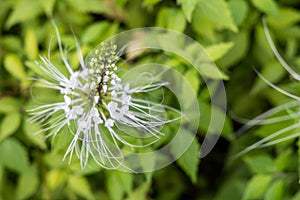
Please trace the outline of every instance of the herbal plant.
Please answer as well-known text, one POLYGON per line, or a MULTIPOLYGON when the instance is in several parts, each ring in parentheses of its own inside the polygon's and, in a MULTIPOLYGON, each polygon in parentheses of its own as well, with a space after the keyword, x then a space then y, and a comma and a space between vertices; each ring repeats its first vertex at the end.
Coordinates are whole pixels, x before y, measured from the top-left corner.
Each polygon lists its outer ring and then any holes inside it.
POLYGON ((83 170, 87 167, 90 158, 102 168, 111 169, 117 169, 121 166, 126 167, 123 162, 125 158, 120 146, 127 146, 130 148, 145 148, 156 142, 164 134, 160 129, 166 124, 181 119, 179 111, 174 110, 179 116, 169 119, 165 119, 164 114, 171 108, 162 104, 136 97, 139 94, 148 93, 154 90, 158 90, 167 85, 167 82, 156 82, 155 77, 150 77, 150 80, 145 80, 134 88, 130 82, 122 82, 122 80, 117 74, 118 68, 117 63, 122 52, 116 52, 117 46, 109 42, 104 42, 100 44, 88 58, 85 63, 78 43, 76 43, 78 56, 80 63, 80 67, 76 72, 72 69, 63 50, 58 29, 53 22, 58 42, 61 58, 69 75, 64 75, 50 60, 50 58, 40 57, 43 63, 41 64, 37 62, 37 64, 45 74, 46 78, 36 78, 40 87, 59 91, 64 101, 40 105, 28 110, 32 116, 29 120, 32 122, 42 122, 43 129, 39 130, 36 134, 40 133, 51 132, 45 137, 63 137, 63 134, 72 134, 72 138, 64 156, 63 161, 68 155, 70 164, 74 151, 80 161, 80 165, 83 170), (131 135, 129 128, 126 133, 126 127, 135 129, 150 142, 136 143, 129 141, 139 137, 136 135, 131 135), (68 127, 69 133, 60 133, 64 127, 68 127))
POLYGON ((273 200, 290 199, 299 200, 299 150, 298 127, 299 113, 298 108, 299 84, 298 80, 299 65, 299 0, 265 0, 142 0, 89 0, 85 1, 71 0, 58 1, 20 0, 1 0, 0 5, 0 187, 0 199, 159 199, 230 199, 234 200, 261 199, 273 200), (108 71, 116 74, 107 78, 107 84, 97 79, 105 76, 99 75, 92 66, 102 51, 100 43, 119 58, 108 71), (135 32, 119 41, 107 40, 121 33, 144 27, 152 27, 170 30, 193 39, 194 43, 171 34, 164 37, 149 37, 149 31, 135 32), (140 123, 137 130, 132 120, 128 122, 127 109, 149 123, 140 123), (95 136, 96 123, 106 142, 100 143, 94 138, 90 140, 84 137, 95 136), (157 88, 146 92, 126 93, 132 89, 149 87, 157 83, 157 88), (113 76, 121 80, 117 96, 113 98, 113 76), (144 109, 140 110, 130 107, 136 103, 134 99, 139 99, 138 106, 154 107, 155 112, 144 109), (264 15, 270 33, 269 42, 266 36, 267 30, 260 21, 264 15), (51 20, 55 22, 59 31, 59 39, 51 20), (247 148, 234 161, 230 158, 247 148), (148 41, 155 48, 143 48, 148 41), (79 85, 86 83, 90 86, 86 90, 79 85), (84 119, 90 118, 88 127, 84 119), (54 112, 54 103, 59 110, 54 112), (197 48, 197 44, 201 44, 203 49, 197 48), (89 91, 85 96, 82 91, 89 91), (166 151, 163 146, 170 146, 166 151))

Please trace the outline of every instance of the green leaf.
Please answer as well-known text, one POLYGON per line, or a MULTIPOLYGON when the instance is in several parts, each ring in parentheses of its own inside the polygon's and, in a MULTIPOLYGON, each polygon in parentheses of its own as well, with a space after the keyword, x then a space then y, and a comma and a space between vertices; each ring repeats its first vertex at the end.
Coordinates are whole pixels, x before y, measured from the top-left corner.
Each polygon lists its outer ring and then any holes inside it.
POLYGON ((291 8, 280 8, 279 10, 279 14, 276 16, 268 16, 267 18, 267 22, 268 22, 274 27, 279 29, 288 27, 289 26, 299 23, 300 19, 300 15, 299 10, 298 10, 291 8))
MULTIPOLYGON (((157 158, 155 154, 150 154, 146 156, 139 156, 139 162, 142 168, 145 172, 144 175, 146 179, 146 181, 150 183, 152 180, 153 175, 155 170, 155 166, 156 158, 157 158)), ((153 149, 148 148, 144 148, 142 151, 144 150, 146 152, 153 151, 153 149)), ((162 139, 160 142, 164 142, 162 139)), ((165 131, 164 133, 167 135, 167 134, 165 131)), ((155 143, 158 145, 159 145, 159 143, 155 143)))
MULTIPOLYGON (((123 8, 124 6, 128 1, 129 0, 117 0, 115 1, 117 5, 119 8, 123 8)), ((156 1, 157 1, 158 0, 156 0, 156 1)))
POLYGON ((33 61, 25 61, 25 66, 41 77, 44 76, 45 76, 45 74, 43 70, 33 61))
POLYGON ((279 180, 273 183, 272 184, 267 190, 264 197, 264 200, 282 200, 284 196, 283 193, 284 195, 284 182, 283 180, 279 180))
POLYGON ((108 192, 109 195, 112 200, 119 200, 123 199, 124 194, 124 190, 123 186, 120 181, 116 172, 114 171, 109 171, 108 173, 107 171, 106 185, 108 192))
POLYGON ((247 1, 243 0, 230 0, 228 3, 231 10, 232 16, 235 24, 237 25, 241 25, 244 21, 248 15, 249 7, 247 1))
MULTIPOLYGON (((4 168, 0 162, 0 188, 3 188, 3 184, 4 180, 3 182, 4 176, 4 168)), ((0 196, 1 198, 1 194, 0 196)))
POLYGON ((215 106, 212 107, 211 105, 205 102, 201 99, 199 97, 199 102, 200 120, 199 129, 205 133, 207 132, 210 133, 216 133, 220 131, 218 130, 222 130, 222 134, 223 133, 227 135, 229 130, 232 130, 232 127, 230 125, 229 120, 223 110, 215 106), (223 122, 224 121, 225 125, 219 122, 223 122), (201 114, 201 113, 205 113, 206 114, 201 114), (223 132, 226 131, 228 132, 223 132))
POLYGON ((216 35, 214 31, 214 23, 210 20, 202 13, 200 7, 199 9, 199 5, 195 10, 193 15, 192 26, 193 30, 197 33, 212 41, 215 41, 216 39, 216 35))
POLYGON ((265 33, 262 27, 261 26, 257 26, 255 30, 255 43, 253 51, 253 53, 257 61, 263 66, 268 64, 273 61, 274 61, 274 54, 271 49, 266 37, 265 33))
POLYGON ((231 11, 229 8, 228 3, 224 0, 199 0, 199 5, 203 14, 213 22, 217 25, 222 26, 231 30, 234 32, 238 32, 238 29, 234 23, 232 16, 231 11))
POLYGON ((133 178, 132 174, 126 172, 116 171, 109 171, 107 174, 107 189, 110 196, 112 200, 116 200, 123 199, 124 195, 125 194, 129 195, 131 193, 133 185, 133 178))
POLYGON ((259 10, 269 15, 276 16, 278 13, 278 8, 276 2, 273 0, 251 0, 252 4, 259 10))
POLYGON ((12 26, 18 23, 27 21, 28 20, 32 19, 39 15, 42 11, 38 1, 26 0, 19 0, 21 1, 17 1, 17 5, 16 5, 11 13, 8 18, 5 25, 8 29, 12 26))
POLYGON ((143 0, 143 6, 152 8, 153 6, 162 1, 163 0, 143 0))
POLYGON ((221 43, 212 45, 205 48, 210 56, 211 56, 212 60, 215 61, 221 58, 233 47, 233 43, 232 42, 229 42, 225 43, 221 43))
POLYGON ((108 22, 104 21, 96 23, 94 23, 86 28, 83 33, 81 38, 83 43, 92 43, 92 44, 101 42, 111 35, 115 34, 118 28, 118 24, 112 24, 108 22))
POLYGON ((21 102, 17 99, 12 97, 2 97, 4 98, 0 98, 0 113, 6 113, 17 112, 19 111, 21 102))
POLYGON ((186 21, 184 16, 181 10, 173 8, 163 8, 159 11, 158 15, 156 25, 157 23, 157 26, 166 28, 176 30, 180 32, 183 32, 186 26, 186 21))
POLYGON ((226 179, 217 193, 216 198, 215 196, 214 200, 240 200, 242 197, 243 192, 245 188, 245 184, 244 181, 234 178, 231 179, 227 180, 226 179))
POLYGON ((148 191, 150 187, 150 184, 147 182, 145 182, 132 192, 128 198, 125 199, 128 200, 145 200, 150 199, 147 196, 148 191))
POLYGON ((54 191, 57 188, 65 183, 67 179, 67 177, 66 173, 61 170, 57 169, 55 169, 48 172, 47 171, 46 178, 46 183, 49 190, 50 188, 50 191, 54 191))
POLYGON ((243 195, 243 200, 247 200, 261 198, 265 192, 272 179, 271 175, 264 175, 261 174, 254 176, 248 183, 245 191, 243 195))
POLYGON ((205 77, 214 79, 219 80, 224 79, 222 80, 227 80, 230 78, 220 70, 219 70, 215 64, 216 63, 204 63, 199 66, 200 74, 205 77))
POLYGON ((292 154, 292 153, 291 149, 289 149, 283 152, 276 158, 275 163, 275 164, 277 171, 282 171, 286 170, 289 166, 290 165, 290 161, 293 159, 292 154))
POLYGON ((269 155, 263 154, 262 155, 258 155, 248 156, 244 158, 245 161, 248 167, 255 173, 262 174, 269 173, 273 173, 276 171, 275 164, 271 157, 269 155))
POLYGON ((89 183, 85 177, 81 176, 74 175, 70 175, 68 179, 68 185, 71 190, 75 193, 86 199, 94 199, 93 194, 90 187, 89 183))
POLYGON ((17 55, 13 54, 9 54, 5 56, 4 62, 4 66, 7 71, 13 76, 21 81, 26 79, 26 75, 24 67, 21 61, 17 55))
POLYGON ((39 0, 39 3, 40 5, 48 16, 48 17, 52 17, 53 10, 55 5, 56 0, 46 0, 48 1, 43 0, 39 0))
MULTIPOLYGON (((270 82, 273 83, 275 83, 280 80, 286 75, 286 71, 278 61, 273 61, 263 66, 263 67, 260 73, 265 78, 270 82), (276 71, 276 73, 273 72, 276 71)), ((269 88, 269 85, 263 80, 259 77, 257 77, 251 89, 251 93, 254 94, 256 94, 266 88, 269 88)))
POLYGON ((28 170, 19 176, 18 180, 16 194, 17 195, 17 199, 26 199, 35 194, 39 186, 39 183, 38 170, 36 165, 35 165, 28 167, 28 170))
POLYGON ((201 80, 197 71, 195 70, 188 70, 184 75, 185 79, 188 81, 192 88, 195 94, 198 94, 198 92, 201 82, 201 80))
POLYGON ((79 11, 80 12, 86 13, 87 12, 96 13, 100 13, 98 14, 104 13, 107 11, 107 7, 108 7, 103 1, 93 0, 84 1, 78 0, 66 0, 66 1, 69 5, 71 7, 75 10, 79 11))
POLYGON ((109 195, 111 198, 113 200, 123 199, 125 194, 130 195, 132 191, 133 185, 133 176, 131 173, 119 171, 108 171, 107 174, 106 184, 109 195))
POLYGON ((0 142, 6 138, 7 137, 11 135, 17 130, 20 125, 21 121, 21 114, 18 112, 14 112, 16 113, 11 113, 7 114, 3 120, 1 121, 0 128, 0 142))
POLYGON ((191 22, 192 20, 192 16, 193 12, 195 9, 197 5, 198 1, 199 0, 177 0, 177 3, 181 5, 183 12, 188 22, 191 22))
POLYGON ((180 137, 173 142, 171 148, 171 152, 175 157, 179 155, 183 155, 177 160, 178 165, 182 168, 191 179, 194 184, 197 180, 198 165, 200 161, 199 158, 199 154, 200 146, 196 139, 195 139, 193 134, 187 130, 183 129, 181 133, 180 133, 175 137, 180 137), (187 141, 191 141, 192 140, 194 141, 188 147, 187 141))
POLYGON ((25 37, 25 51, 29 59, 33 60, 37 59, 38 55, 38 44, 37 39, 35 33, 35 32, 32 28, 28 28, 30 29, 27 29, 25 37))
POLYGON ((125 193, 128 195, 132 192, 133 184, 133 174, 127 172, 117 171, 116 172, 118 177, 125 193))
POLYGON ((193 183, 195 183, 197 182, 198 172, 198 166, 200 162, 199 156, 200 146, 200 145, 196 139, 194 139, 192 143, 182 156, 177 160, 178 165, 181 167, 190 178, 193 183))
POLYGON ((7 139, 0 143, 0 163, 1 163, 6 167, 16 172, 21 174, 26 173, 29 167, 28 155, 26 149, 16 140, 12 138, 7 138, 7 139))
POLYGON ((234 46, 217 62, 218 64, 222 69, 231 67, 242 59, 244 58, 244 57, 247 53, 249 49, 249 37, 248 32, 244 32, 245 31, 238 33, 239 34, 233 36, 229 39, 234 43, 234 46))
POLYGON ((61 151, 65 151, 67 149, 73 138, 73 134, 69 132, 69 130, 67 126, 64 126, 58 133, 56 137, 54 137, 51 141, 51 145, 53 153, 57 153, 61 151))
POLYGON ((298 191, 293 197, 291 200, 299 200, 300 198, 300 191, 298 191))
POLYGON ((43 138, 44 138, 43 132, 41 131, 42 129, 38 123, 34 122, 28 123, 29 122, 24 122, 23 131, 24 129, 25 134, 30 140, 31 142, 39 147, 44 150, 47 148, 47 147, 43 138), (36 135, 35 134, 35 133, 40 133, 36 135))
POLYGON ((1 37, 0 44, 3 45, 3 49, 4 49, 11 52, 18 52, 22 51, 22 45, 21 38, 16 36, 10 35, 2 35, 1 37))

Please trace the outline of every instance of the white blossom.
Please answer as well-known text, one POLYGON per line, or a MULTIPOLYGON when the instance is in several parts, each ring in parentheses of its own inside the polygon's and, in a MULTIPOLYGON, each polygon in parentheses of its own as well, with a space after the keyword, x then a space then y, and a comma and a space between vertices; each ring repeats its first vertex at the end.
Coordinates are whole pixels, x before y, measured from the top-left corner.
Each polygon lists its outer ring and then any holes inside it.
POLYGON ((168 82, 152 82, 139 86, 134 87, 128 82, 123 83, 117 72, 118 67, 116 65, 119 58, 116 51, 116 47, 110 43, 103 43, 95 50, 93 55, 85 63, 78 43, 76 44, 81 68, 74 72, 69 63, 63 50, 58 30, 54 23, 55 28, 62 61, 68 71, 68 75, 66 75, 53 65, 49 59, 41 56, 41 64, 37 62, 38 65, 48 77, 47 79, 38 78, 38 81, 42 82, 46 88, 57 90, 62 96, 63 101, 50 104, 46 104, 35 107, 29 111, 32 121, 39 121, 44 127, 43 131, 47 131, 49 136, 55 137, 59 134, 72 134, 73 137, 64 156, 64 160, 68 157, 70 162, 74 152, 80 161, 82 170, 87 167, 89 159, 93 159, 97 164, 104 168, 114 169, 122 165, 124 158, 122 151, 122 146, 126 145, 132 148, 143 147, 152 144, 137 145, 128 140, 129 133, 122 133, 122 130, 118 128, 120 125, 135 128, 155 138, 152 142, 157 141, 163 133, 160 131, 162 126, 173 121, 180 119, 180 112, 178 117, 169 120, 164 117, 165 113, 168 107, 159 103, 137 98, 136 94, 146 93, 166 86, 168 82), (69 133, 59 132, 63 127, 68 127, 69 133))

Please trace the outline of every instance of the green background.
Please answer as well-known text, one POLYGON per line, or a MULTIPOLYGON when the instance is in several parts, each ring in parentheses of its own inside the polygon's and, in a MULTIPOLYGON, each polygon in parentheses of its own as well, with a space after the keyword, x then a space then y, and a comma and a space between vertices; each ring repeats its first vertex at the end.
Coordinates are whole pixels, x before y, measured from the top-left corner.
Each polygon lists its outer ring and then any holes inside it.
MULTIPOLYGON (((231 156, 262 138, 299 121, 298 108, 287 109, 275 114, 279 116, 296 114, 288 120, 254 127, 238 137, 234 134, 242 125, 236 118, 250 119, 273 107, 288 103, 291 99, 268 86, 255 72, 253 68, 257 69, 267 79, 281 88, 296 95, 300 95, 300 84, 292 79, 276 59, 266 39, 261 20, 265 15, 273 39, 282 56, 296 72, 300 70, 300 25, 300 0, 176 0, 61 0, 1 0, 0 5, 0 173, 0 200, 13 199, 130 199, 206 199, 221 200, 225 199, 236 200, 257 199, 278 200, 285 199, 299 200, 299 167, 300 143, 298 139, 291 140, 265 148, 252 151, 235 160, 230 160, 231 156), (140 27, 161 27, 176 30, 191 37, 203 45, 217 65, 225 73, 224 82, 226 89, 229 113, 224 113, 219 107, 210 105, 208 94, 202 79, 188 64, 178 58, 157 55, 145 57, 137 62, 158 62, 175 68, 190 81, 198 97, 201 116, 197 139, 180 159, 166 168, 148 174, 134 174, 105 170, 87 170, 82 172, 75 158, 71 165, 61 161, 63 153, 66 149, 67 139, 43 141, 43 135, 32 135, 41 128, 38 123, 28 124, 26 108, 34 103, 30 93, 33 82, 29 77, 43 74, 33 62, 41 55, 47 55, 49 47, 51 51, 51 60, 59 65, 59 53, 55 39, 49 44, 54 34, 51 18, 58 26, 64 45, 71 47, 75 45, 72 29, 78 39, 84 55, 88 54, 95 46, 109 37, 122 31, 140 27), (213 151, 204 159, 198 160, 200 144, 206 133, 211 109, 216 109, 220 117, 226 117, 226 122, 220 139, 213 151)), ((68 58, 73 68, 79 68, 76 51, 70 51, 68 58)), ((40 90, 38 94, 40 99, 55 99, 56 95, 40 90)), ((297 133, 297 128, 285 135, 297 133)), ((211 72, 207 72, 209 76, 215 76, 211 72)))

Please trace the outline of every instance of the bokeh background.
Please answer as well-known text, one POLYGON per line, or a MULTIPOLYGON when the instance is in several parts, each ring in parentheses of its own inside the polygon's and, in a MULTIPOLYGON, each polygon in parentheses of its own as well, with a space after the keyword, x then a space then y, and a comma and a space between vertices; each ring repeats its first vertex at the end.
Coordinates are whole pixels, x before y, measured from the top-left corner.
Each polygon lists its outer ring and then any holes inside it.
MULTIPOLYGON (((232 155, 272 133, 299 121, 298 108, 284 110, 276 115, 296 114, 288 120, 254 127, 238 135, 234 133, 243 125, 241 118, 250 119, 274 107, 292 100, 275 90, 258 77, 254 67, 267 79, 281 88, 296 95, 300 95, 300 85, 284 69, 276 59, 266 39, 261 20, 265 16, 273 39, 281 55, 294 70, 300 72, 300 10, 300 0, 294 0, 153 0, 30 0, 1 0, 0 5, 0 163, 0 200, 23 199, 107 199, 115 200, 124 199, 136 200, 161 199, 238 200, 242 199, 299 200, 300 142, 297 138, 273 146, 252 151, 235 160, 230 159, 232 155), (61 159, 68 141, 63 138, 57 141, 43 139, 43 135, 32 135, 42 128, 36 123, 28 124, 26 108, 34 103, 30 92, 33 81, 27 78, 43 74, 33 62, 41 55, 47 55, 51 50, 51 60, 59 65, 60 60, 51 19, 55 21, 60 31, 63 44, 69 48, 75 45, 73 33, 75 34, 85 55, 102 41, 122 31, 140 27, 161 27, 175 30, 191 37, 203 45, 224 75, 224 82, 227 94, 228 112, 210 104, 208 94, 202 79, 187 63, 173 56, 162 56, 158 53, 144 57, 134 63, 155 62, 173 67, 189 80, 198 97, 201 116, 197 139, 180 159, 164 169, 144 174, 134 174, 100 169, 82 171, 75 158, 70 166, 61 159), (206 157, 199 160, 199 149, 208 127, 211 109, 215 109, 221 117, 227 117, 221 137, 212 152, 206 157)), ((76 51, 69 50, 68 57, 73 68, 79 68, 76 51)), ((55 98, 55 94, 39 90, 39 100, 55 98)))

